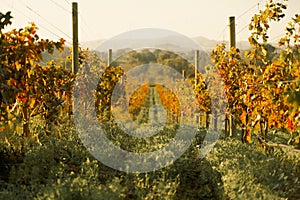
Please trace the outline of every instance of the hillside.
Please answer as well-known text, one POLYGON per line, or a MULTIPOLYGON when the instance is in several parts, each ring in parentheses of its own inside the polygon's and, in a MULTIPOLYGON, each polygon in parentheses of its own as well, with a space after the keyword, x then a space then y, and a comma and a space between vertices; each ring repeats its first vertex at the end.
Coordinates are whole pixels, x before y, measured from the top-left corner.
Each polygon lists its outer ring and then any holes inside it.
MULTIPOLYGON (((102 50, 111 48, 113 49, 118 46, 118 43, 122 43, 124 48, 126 48, 126 44, 130 44, 137 43, 137 41, 133 39, 119 40, 115 40, 112 44, 111 46, 105 45, 106 39, 100 39, 98 40, 82 42, 81 43, 81 47, 85 48, 89 48, 91 50, 96 50, 100 45, 104 45, 101 49, 101 52, 102 50)), ((178 46, 174 46, 173 44, 165 43, 166 39, 165 37, 163 37, 153 40, 149 40, 145 42, 150 45, 152 44, 156 44, 154 45, 161 48, 173 49, 176 51, 180 50, 180 48, 184 47, 185 43, 184 45, 179 38, 174 37, 172 40, 177 43, 178 43, 178 46)), ((204 49, 208 53, 215 48, 216 44, 219 44, 225 42, 223 41, 219 41, 213 40, 200 36, 197 37, 192 38, 190 39, 194 41, 204 49)), ((241 42, 237 42, 237 47, 243 50, 250 48, 248 41, 239 41, 241 42)), ((229 43, 225 41, 226 45, 227 44, 229 43)))

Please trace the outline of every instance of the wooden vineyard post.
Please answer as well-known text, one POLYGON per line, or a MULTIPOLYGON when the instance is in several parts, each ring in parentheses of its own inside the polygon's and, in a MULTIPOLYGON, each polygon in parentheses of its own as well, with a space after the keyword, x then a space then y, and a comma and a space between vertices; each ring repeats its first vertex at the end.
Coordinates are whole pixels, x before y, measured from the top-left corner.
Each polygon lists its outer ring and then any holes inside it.
MULTIPOLYGON (((72 74, 73 72, 75 76, 76 75, 78 71, 79 56, 78 47, 78 4, 77 2, 73 2, 72 5, 72 31, 73 35, 72 39, 73 41, 72 46, 72 74)), ((69 120, 71 123, 73 112, 73 107, 74 109, 72 95, 70 95, 69 100, 69 120)))
POLYGON ((107 65, 110 66, 112 62, 112 49, 109 49, 108 52, 108 58, 107 65))
MULTIPOLYGON (((230 44, 230 48, 233 47, 235 48, 236 46, 236 40, 235 23, 235 18, 236 17, 233 16, 229 17, 229 28, 230 44)), ((233 116, 231 112, 231 110, 230 109, 229 118, 229 128, 228 126, 229 130, 229 136, 232 137, 236 135, 235 132, 235 126, 233 116)))
POLYGON ((208 131, 209 128, 210 120, 210 115, 207 111, 206 113, 205 120, 205 127, 208 131))
POLYGON ((199 50, 196 50, 195 53, 194 63, 195 61, 194 66, 195 64, 195 73, 194 71, 195 75, 195 88, 197 84, 197 77, 199 66, 199 50))
POLYGON ((230 43, 230 47, 236 47, 236 40, 235 25, 235 18, 236 17, 233 16, 229 17, 229 27, 230 43))
POLYGON ((78 71, 78 61, 79 57, 78 48, 78 6, 77 2, 73 2, 72 5, 72 12, 73 36, 73 47, 72 56, 73 60, 72 65, 72 71, 75 75, 78 71))

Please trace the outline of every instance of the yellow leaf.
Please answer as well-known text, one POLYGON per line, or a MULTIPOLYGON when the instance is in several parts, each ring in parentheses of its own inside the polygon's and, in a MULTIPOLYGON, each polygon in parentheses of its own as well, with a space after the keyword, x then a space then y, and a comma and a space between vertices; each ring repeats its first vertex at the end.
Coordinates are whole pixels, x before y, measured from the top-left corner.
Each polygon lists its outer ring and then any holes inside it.
POLYGON ((244 125, 248 124, 246 122, 246 118, 247 112, 245 111, 243 111, 242 115, 241 113, 240 119, 244 125))
POLYGON ((34 74, 33 70, 27 69, 27 72, 29 79, 33 73, 34 74))
POLYGON ((20 63, 16 62, 15 65, 18 72, 22 67, 20 63))
POLYGON ((34 107, 35 103, 36 102, 34 98, 32 98, 29 103, 29 105, 32 109, 34 107))
POLYGON ((45 79, 42 79, 44 84, 45 87, 47 84, 45 79))
POLYGON ((262 52, 265 57, 267 54, 267 50, 264 48, 262 48, 262 52))

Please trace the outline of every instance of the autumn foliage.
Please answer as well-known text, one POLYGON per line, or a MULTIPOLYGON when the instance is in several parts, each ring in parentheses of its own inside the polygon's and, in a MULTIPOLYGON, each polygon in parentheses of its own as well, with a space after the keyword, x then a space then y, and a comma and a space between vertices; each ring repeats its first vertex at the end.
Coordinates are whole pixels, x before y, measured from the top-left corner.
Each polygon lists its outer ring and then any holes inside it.
POLYGON ((296 14, 286 28, 286 34, 279 40, 278 45, 283 46, 277 56, 271 58, 269 50, 268 35, 269 23, 273 21, 278 21, 284 17, 283 11, 287 6, 283 3, 276 3, 272 0, 260 13, 253 16, 249 28, 252 32, 249 41, 253 48, 242 54, 239 49, 233 48, 227 51, 225 45, 219 45, 216 49, 211 52, 212 60, 219 70, 224 82, 228 109, 235 120, 236 124, 243 129, 242 140, 247 142, 251 141, 250 137, 252 132, 259 132, 261 138, 267 140, 268 129, 272 128, 285 129, 291 132, 297 132, 298 136, 290 138, 292 143, 299 143, 299 118, 300 114, 299 99, 299 91, 300 81, 299 77, 300 63, 299 35, 300 15, 296 14))
MULTIPOLYGON (((44 52, 53 53, 55 49, 59 51, 63 51, 65 39, 56 42, 40 39, 37 33, 37 27, 32 22, 29 26, 18 30, 14 29, 6 33, 2 33, 0 28, 0 47, 1 51, 0 58, 0 66, 1 72, 0 76, 1 82, 1 118, 2 126, 8 128, 13 126, 18 120, 22 120, 23 134, 26 138, 30 136, 30 127, 31 118, 35 116, 41 116, 45 121, 45 132, 51 129, 52 124, 59 123, 59 110, 65 100, 71 96, 71 90, 72 74, 57 64, 53 61, 48 62, 45 66, 41 66, 42 54, 44 52)), ((1 28, 10 23, 10 14, 0 16, 5 19, 1 28)))
MULTIPOLYGON (((218 45, 211 53, 212 62, 218 70, 211 73, 212 79, 215 73, 221 75, 225 92, 212 91, 219 95, 226 95, 227 117, 231 116, 234 121, 233 125, 240 129, 242 133, 242 141, 251 143, 251 135, 255 134, 267 141, 269 129, 273 128, 285 130, 291 133, 290 144, 297 144, 300 140, 300 107, 299 103, 300 95, 299 87, 300 55, 299 45, 300 41, 299 29, 300 23, 300 15, 295 15, 287 26, 285 35, 279 40, 278 45, 282 47, 272 55, 268 41, 268 33, 270 22, 282 20, 286 4, 270 1, 265 8, 253 17, 249 25, 250 34, 249 42, 253 47, 245 52, 233 47, 228 50, 224 44, 218 45)), ((44 132, 49 134, 54 127, 65 122, 66 112, 72 115, 70 102, 72 98, 75 76, 67 68, 56 61, 52 60, 42 65, 43 52, 53 53, 57 51, 63 51, 65 41, 62 39, 56 42, 39 38, 36 27, 33 23, 23 29, 13 30, 6 33, 2 33, 4 27, 10 24, 11 15, 1 13, 0 42, 1 116, 0 130, 8 132, 15 127, 16 123, 21 122, 23 136, 30 137, 30 124, 33 118, 38 117, 44 121, 44 132)), ((88 73, 92 73, 93 69, 100 68, 101 73, 96 73, 92 78, 99 79, 96 90, 87 87, 93 94, 98 116, 111 111, 110 105, 114 87, 124 74, 123 66, 105 66, 101 60, 92 54, 81 51, 80 67, 87 70, 76 76, 77 80, 86 81, 88 86, 90 80, 84 78, 88 73)), ((122 60, 130 59, 126 65, 140 65, 144 58, 146 63, 156 62, 162 64, 172 64, 178 72, 184 69, 188 72, 189 78, 193 76, 190 64, 179 56, 162 50, 144 50, 139 53, 134 51, 122 60)), ((208 114, 212 114, 212 108, 215 102, 206 82, 206 75, 190 81, 196 85, 192 86, 199 104, 199 110, 208 114)), ((182 109, 188 110, 188 106, 180 107, 180 103, 175 94, 160 85, 156 85, 156 89, 159 95, 162 104, 167 111, 174 115, 180 116, 182 109)), ((129 109, 131 113, 137 113, 147 97, 149 86, 144 85, 134 93, 129 101, 129 109)), ((188 112, 196 112, 195 109, 188 112)))

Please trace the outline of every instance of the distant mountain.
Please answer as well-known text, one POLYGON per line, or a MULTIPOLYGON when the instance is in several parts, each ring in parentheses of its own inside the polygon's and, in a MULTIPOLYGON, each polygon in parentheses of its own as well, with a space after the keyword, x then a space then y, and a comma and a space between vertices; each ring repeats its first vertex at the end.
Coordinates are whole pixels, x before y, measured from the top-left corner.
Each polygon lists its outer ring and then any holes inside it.
POLYGON ((200 36, 197 37, 191 38, 195 41, 206 51, 210 52, 212 50, 216 47, 216 44, 220 44, 223 42, 219 42, 215 40, 211 40, 207 38, 200 36))
POLYGON ((123 49, 136 49, 147 48, 164 49, 169 51, 178 52, 187 52, 199 49, 198 45, 196 42, 185 36, 177 33, 173 31, 160 29, 148 28, 138 29, 133 31, 129 31, 121 34, 103 42, 100 46, 95 49, 101 52, 106 50, 110 48, 114 50, 112 51, 123 49))
MULTIPOLYGON (((101 39, 93 41, 82 42, 80 43, 81 47, 85 48, 89 48, 90 50, 105 51, 108 49, 115 49, 128 48, 128 46, 133 47, 138 47, 141 42, 147 46, 156 48, 171 49, 174 51, 188 50, 188 48, 194 48, 193 44, 186 44, 184 40, 176 35, 167 36, 156 38, 140 38, 136 39, 132 38, 125 38, 112 40, 106 41, 108 40, 101 39)), ((190 39, 198 44, 205 51, 209 53, 212 50, 216 48, 216 44, 220 44, 224 42, 228 45, 229 41, 219 41, 213 40, 200 36, 196 37, 190 39)), ((245 50, 250 48, 248 41, 241 41, 236 44, 239 49, 245 50)))
MULTIPOLYGON (((229 46, 229 42, 227 41, 221 41, 211 40, 207 38, 201 36, 197 36, 199 37, 191 38, 194 40, 207 51, 209 51, 209 52, 214 49, 215 49, 216 45, 219 44, 225 43, 228 47, 229 46)), ((236 43, 237 48, 242 49, 240 50, 245 50, 251 48, 251 47, 248 41, 240 41, 236 43)))
POLYGON ((98 39, 100 40, 89 41, 81 42, 80 45, 82 48, 89 48, 90 50, 94 50, 99 46, 106 40, 102 39, 98 39))

